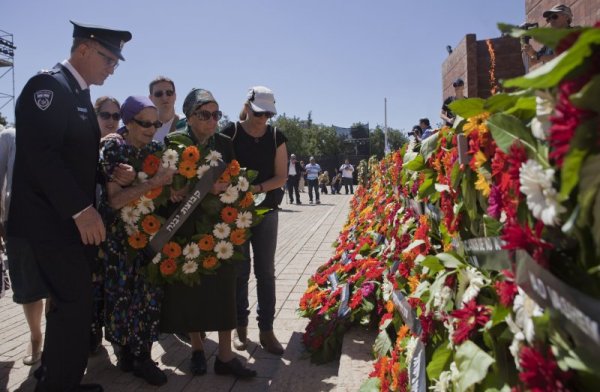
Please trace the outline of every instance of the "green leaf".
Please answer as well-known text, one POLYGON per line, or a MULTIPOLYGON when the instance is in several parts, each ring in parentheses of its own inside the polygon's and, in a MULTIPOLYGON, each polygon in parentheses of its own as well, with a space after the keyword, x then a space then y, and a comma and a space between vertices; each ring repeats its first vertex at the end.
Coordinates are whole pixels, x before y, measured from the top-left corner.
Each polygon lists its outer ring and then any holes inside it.
POLYGON ((458 259, 458 258, 453 255, 449 253, 440 253, 435 256, 436 257, 442 261, 443 265, 447 268, 457 268, 464 265, 464 263, 458 259))
POLYGON ((520 97, 509 94, 504 93, 500 93, 492 96, 485 101, 484 108, 487 111, 494 113, 498 112, 505 111, 514 106, 520 97))
POLYGON ((596 254, 600 256, 600 192, 597 192, 594 204, 592 211, 594 222, 592 228, 593 238, 595 243, 596 249, 596 254))
POLYGON ((581 227, 587 226, 590 222, 591 212, 593 208, 596 194, 600 185, 600 176, 597 174, 600 173, 600 155, 596 154, 588 157, 584 162, 580 172, 579 190, 578 201, 581 207, 581 212, 578 218, 577 224, 581 227))
POLYGON ((512 115, 508 115, 503 113, 498 113, 493 115, 488 119, 487 123, 492 135, 498 146, 503 152, 508 153, 511 146, 518 140, 529 152, 531 157, 536 157, 544 165, 548 168, 548 164, 545 158, 540 156, 535 146, 537 144, 529 131, 518 118, 512 115))
POLYGON ((428 364, 426 369, 429 380, 438 379, 440 375, 445 369, 449 367, 453 353, 451 349, 447 345, 444 341, 434 352, 431 359, 428 364))
POLYGON ((386 329, 382 329, 376 338, 373 346, 373 350, 376 356, 384 356, 388 354, 391 350, 393 346, 393 343, 388 334, 386 329))
POLYGON ((570 98, 571 102, 576 106, 582 109, 592 110, 596 112, 600 112, 600 100, 597 98, 600 97, 600 74, 594 76, 580 91, 574 94, 570 98))
POLYGON ((436 273, 446 268, 444 266, 437 257, 433 256, 426 256, 424 260, 421 263, 422 266, 429 268, 431 272, 435 274, 436 273))
POLYGON ((422 198, 423 198, 429 195, 435 191, 434 183, 434 179, 430 176, 426 176, 423 181, 418 190, 418 195, 422 198))
POLYGON ((485 112, 485 100, 481 98, 469 98, 467 99, 462 99, 453 101, 449 106, 453 113, 462 117, 467 118, 475 116, 485 112))
POLYGON ((572 190, 578 185, 579 179, 579 175, 582 163, 586 156, 587 156, 588 150, 583 150, 576 148, 574 148, 565 156, 563 166, 561 169, 561 182, 560 195, 563 200, 568 198, 572 190))
POLYGON ((556 48, 560 41, 575 31, 574 29, 567 29, 541 28, 535 28, 527 30, 522 29, 516 26, 502 23, 498 23, 498 28, 503 32, 513 37, 519 38, 525 36, 529 36, 535 39, 535 40, 552 48, 556 48))
POLYGON ((421 142, 421 145, 420 152, 424 159, 425 163, 429 158, 437 149, 438 143, 439 133, 435 133, 426 139, 421 142))
POLYGON ((519 97, 516 103, 513 107, 508 109, 505 113, 513 115, 525 121, 528 121, 533 118, 536 114, 536 98, 533 96, 527 96, 525 97, 519 97))
POLYGON ((483 380, 486 376, 488 372, 488 368, 496 361, 492 357, 482 350, 474 343, 468 340, 459 346, 456 351, 455 360, 459 373, 458 384, 458 388, 460 391, 464 391, 483 380))
POLYGON ((492 327, 498 324, 505 322, 506 317, 510 313, 510 309, 507 308, 499 304, 497 304, 492 313, 491 319, 492 323, 492 327))
POLYGON ((381 387, 380 379, 378 378, 368 378, 360 387, 359 392, 379 392, 381 387))
POLYGON ((498 236, 500 235, 504 225, 499 221, 493 218, 488 215, 484 215, 483 219, 484 223, 485 236, 488 237, 498 236))
MULTIPOLYGON (((600 45, 600 29, 588 29, 584 30, 572 47, 547 63, 524 76, 508 80, 504 82, 504 87, 539 88, 548 88, 556 86, 562 80, 572 71, 581 65, 593 52, 593 45, 600 45)), ((528 31, 529 34, 534 34, 538 32, 533 30, 528 31)))
POLYGON ((424 165, 424 159, 422 155, 417 155, 414 159, 404 164, 403 163, 403 168, 414 171, 418 171, 422 170, 425 166, 424 165))

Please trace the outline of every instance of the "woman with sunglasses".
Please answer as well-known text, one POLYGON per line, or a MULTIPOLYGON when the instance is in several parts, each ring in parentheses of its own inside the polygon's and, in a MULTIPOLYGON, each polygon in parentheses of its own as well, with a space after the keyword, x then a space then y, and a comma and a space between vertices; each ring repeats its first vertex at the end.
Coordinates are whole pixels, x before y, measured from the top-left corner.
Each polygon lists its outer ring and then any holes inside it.
POLYGON ((254 261, 254 271, 257 282, 259 340, 265 350, 276 355, 282 355, 284 351, 273 330, 276 300, 275 279, 275 255, 277 240, 278 216, 278 207, 283 196, 282 187, 287 179, 287 158, 286 137, 278 130, 267 123, 276 113, 274 94, 268 87, 256 86, 248 91, 247 98, 239 117, 241 121, 229 125, 221 132, 232 138, 236 157, 242 167, 258 171, 258 175, 253 183, 252 190, 256 193, 266 193, 265 200, 258 206, 270 209, 260 223, 251 229, 252 234, 249 242, 244 245, 245 261, 241 263, 238 273, 236 293, 237 309, 237 326, 234 338, 234 347, 239 350, 246 350, 248 341, 247 332, 249 313, 248 286, 250 271, 250 243, 253 249, 254 261))
POLYGON ((140 271, 147 262, 142 251, 132 256, 127 249, 127 235, 118 210, 138 199, 149 191, 170 183, 175 170, 160 166, 157 173, 147 181, 124 187, 112 180, 114 171, 122 164, 132 165, 135 170, 139 172, 143 161, 149 155, 163 149, 163 143, 152 140, 156 130, 162 125, 158 119, 157 109, 148 97, 132 96, 127 98, 119 111, 124 124, 117 132, 121 137, 110 137, 105 140, 100 152, 100 171, 106 182, 108 209, 103 215, 113 217, 109 222, 105 222, 107 229, 105 269, 105 329, 106 339, 118 346, 118 367, 125 372, 131 371, 152 385, 162 385, 167 382, 167 377, 157 366, 150 356, 152 343, 158 339, 162 289, 148 283, 140 271))
POLYGON ((120 119, 120 104, 117 99, 107 96, 101 96, 95 102, 94 107, 101 132, 101 139, 108 135, 115 132, 118 128, 120 119))
MULTIPOLYGON (((214 275, 203 275, 199 285, 191 286, 178 282, 166 285, 164 295, 161 319, 161 332, 176 333, 184 331, 189 333, 192 350, 190 371, 195 375, 204 375, 207 371, 207 366, 201 331, 218 331, 218 350, 214 364, 215 374, 225 375, 229 374, 241 378, 248 378, 256 376, 256 371, 246 368, 234 354, 231 347, 231 332, 236 325, 236 304, 235 300, 236 280, 236 270, 234 264, 224 263, 216 270, 214 275)), ((168 135, 165 139, 168 146, 171 138, 176 141, 184 137, 198 146, 206 146, 220 153, 224 162, 231 162, 234 156, 232 144, 230 138, 216 132, 217 126, 222 114, 212 93, 206 90, 195 88, 186 97, 183 104, 183 111, 186 117, 186 127, 168 135)), ((174 236, 189 237, 194 235, 197 222, 201 216, 207 213, 201 204, 190 216, 174 236)), ((228 188, 228 183, 218 182, 212 188, 212 194, 220 194, 228 188)))

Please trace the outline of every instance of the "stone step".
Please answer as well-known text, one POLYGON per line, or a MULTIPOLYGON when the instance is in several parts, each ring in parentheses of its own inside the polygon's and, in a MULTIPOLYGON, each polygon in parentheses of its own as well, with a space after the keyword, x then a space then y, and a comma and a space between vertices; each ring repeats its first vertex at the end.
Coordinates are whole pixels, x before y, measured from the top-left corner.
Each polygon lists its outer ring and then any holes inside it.
POLYGON ((358 327, 353 327, 347 331, 344 337, 341 356, 339 362, 336 392, 354 392, 359 391, 360 387, 364 381, 366 381, 373 369, 374 359, 372 349, 377 335, 377 331, 358 327))

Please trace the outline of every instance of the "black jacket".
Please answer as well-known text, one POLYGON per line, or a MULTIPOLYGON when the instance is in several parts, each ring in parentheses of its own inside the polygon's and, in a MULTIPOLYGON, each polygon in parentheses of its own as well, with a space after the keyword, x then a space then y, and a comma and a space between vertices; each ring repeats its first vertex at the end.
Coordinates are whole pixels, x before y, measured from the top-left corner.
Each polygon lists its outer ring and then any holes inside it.
MULTIPOLYGON (((295 163, 296 175, 290 175, 289 172, 288 172, 288 177, 291 177, 299 179, 302 174, 303 170, 304 171, 301 165, 297 160, 295 163)), ((288 164, 288 171, 289 171, 289 162, 288 164)))
POLYGON ((100 131, 88 91, 82 91, 74 76, 59 63, 52 71, 40 73, 29 80, 18 98, 15 111, 16 129, 16 153, 12 189, 12 197, 8 225, 8 235, 33 239, 69 241, 81 239, 72 216, 94 203, 100 131))

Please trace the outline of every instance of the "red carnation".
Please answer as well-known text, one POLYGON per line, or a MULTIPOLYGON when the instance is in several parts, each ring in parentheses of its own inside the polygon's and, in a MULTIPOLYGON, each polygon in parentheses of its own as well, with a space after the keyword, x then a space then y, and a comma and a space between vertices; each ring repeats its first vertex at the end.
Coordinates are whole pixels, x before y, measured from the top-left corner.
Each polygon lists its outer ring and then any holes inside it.
POLYGON ((500 298, 500 302, 503 306, 507 307, 511 307, 513 303, 515 297, 518 292, 517 286, 514 281, 514 275, 512 271, 506 270, 501 271, 505 275, 505 280, 499 281, 495 283, 496 292, 500 298))
POLYGON ((523 370, 519 375, 520 380, 526 385, 527 389, 533 392, 555 391, 557 392, 569 390, 567 382, 572 376, 572 372, 564 372, 560 370, 553 355, 550 347, 547 348, 545 357, 542 353, 531 347, 526 346, 521 349, 519 361, 523 370))

